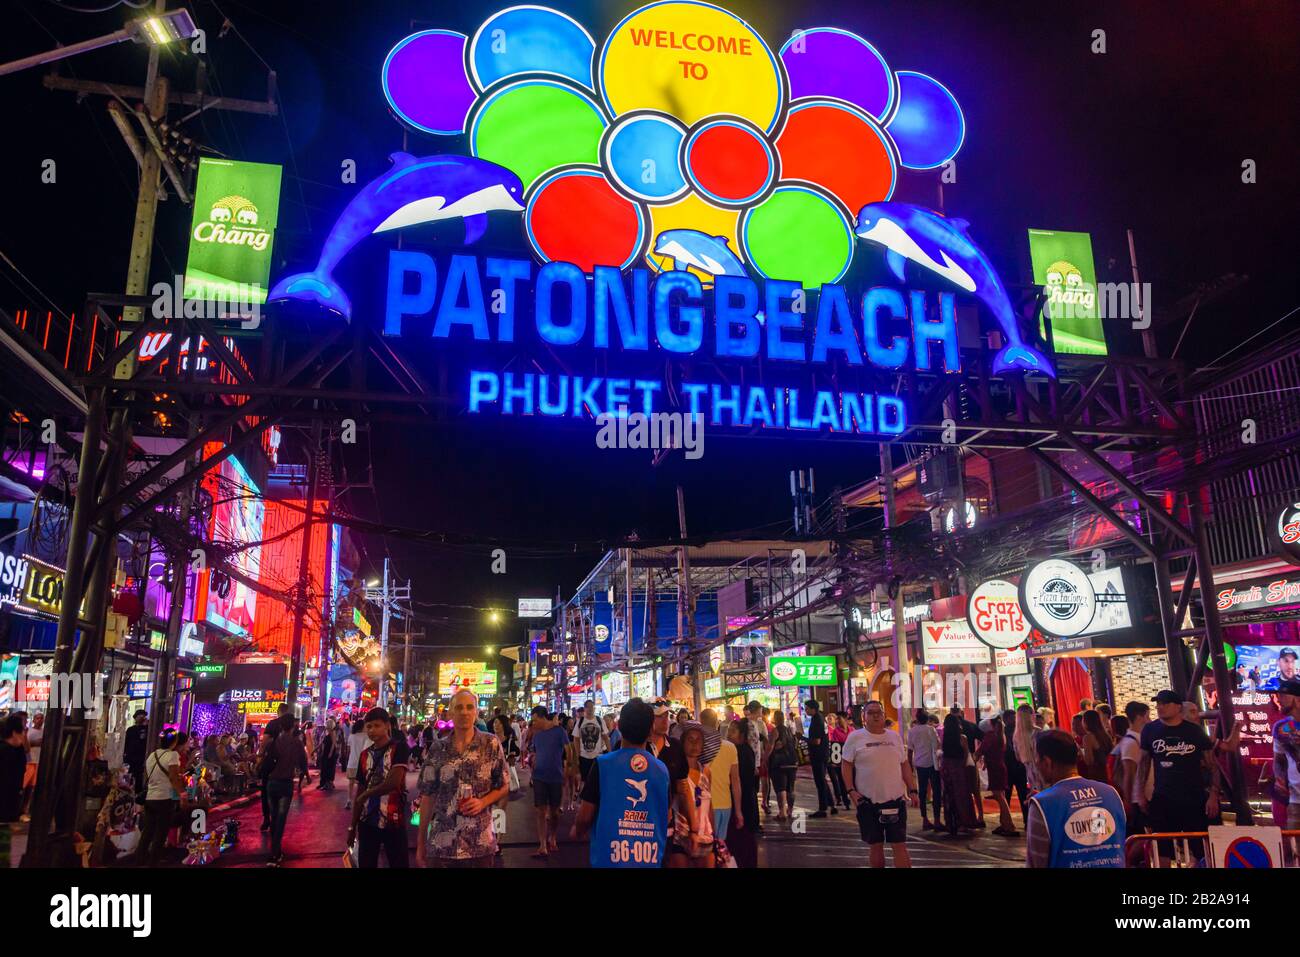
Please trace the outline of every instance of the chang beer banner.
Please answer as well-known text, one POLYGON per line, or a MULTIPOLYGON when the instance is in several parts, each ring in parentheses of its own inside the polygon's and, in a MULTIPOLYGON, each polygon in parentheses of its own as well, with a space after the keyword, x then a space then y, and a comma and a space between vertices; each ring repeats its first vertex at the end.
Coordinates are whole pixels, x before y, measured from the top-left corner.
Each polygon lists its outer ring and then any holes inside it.
MULTIPOLYGON (((1047 295, 1044 311, 1051 321, 1055 352, 1065 354, 1106 355, 1107 349, 1098 306, 1097 284, 1090 233, 1029 229, 1029 241, 1034 283, 1045 287, 1047 295)), ((1045 322, 1040 324, 1045 333, 1045 322)))
POLYGON ((184 284, 184 298, 264 304, 271 263, 272 241, 278 218, 281 174, 280 165, 205 158, 200 161, 184 284))

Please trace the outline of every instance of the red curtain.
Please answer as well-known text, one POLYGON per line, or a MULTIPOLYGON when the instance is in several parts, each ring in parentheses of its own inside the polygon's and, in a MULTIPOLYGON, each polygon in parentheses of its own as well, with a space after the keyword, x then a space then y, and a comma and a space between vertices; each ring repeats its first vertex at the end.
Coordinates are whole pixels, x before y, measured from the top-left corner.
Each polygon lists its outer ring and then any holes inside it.
POLYGON ((1066 657, 1058 659, 1052 673, 1051 682, 1054 709, 1056 714, 1056 724, 1058 728, 1069 731, 1071 718, 1080 710, 1079 704, 1082 699, 1093 697, 1090 676, 1084 665, 1075 658, 1066 657))

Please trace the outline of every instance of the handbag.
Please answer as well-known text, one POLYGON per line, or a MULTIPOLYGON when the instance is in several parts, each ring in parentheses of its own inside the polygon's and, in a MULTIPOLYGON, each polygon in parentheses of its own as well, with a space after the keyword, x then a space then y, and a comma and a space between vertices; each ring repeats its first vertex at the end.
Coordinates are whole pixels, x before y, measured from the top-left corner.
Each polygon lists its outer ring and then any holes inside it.
POLYGON ((508 766, 508 774, 509 792, 514 793, 520 789, 520 780, 515 766, 512 764, 508 766))

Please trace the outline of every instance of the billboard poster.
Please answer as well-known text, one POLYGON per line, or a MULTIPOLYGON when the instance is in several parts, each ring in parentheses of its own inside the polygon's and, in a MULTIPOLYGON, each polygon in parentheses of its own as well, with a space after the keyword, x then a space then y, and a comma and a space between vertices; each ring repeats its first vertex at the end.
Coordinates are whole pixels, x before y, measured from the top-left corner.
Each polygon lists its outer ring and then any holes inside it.
POLYGON ((191 226, 183 294, 185 298, 261 304, 265 302, 280 195, 281 166, 204 157, 200 160, 191 226))
POLYGON ((452 661, 439 664, 439 691, 442 696, 450 696, 461 690, 468 690, 479 696, 494 696, 497 692, 497 672, 482 662, 452 661))
MULTIPOLYGON (((257 580, 260 576, 261 546, 262 541, 265 504, 255 483, 235 456, 229 456, 204 478, 204 487, 213 495, 211 538, 214 543, 237 543, 242 546, 228 561, 244 575, 257 580)), ((204 573, 205 580, 201 585, 200 594, 205 596, 203 620, 232 634, 242 636, 248 635, 253 627, 258 593, 242 582, 209 570, 204 573)))
POLYGON ((1238 690, 1242 692, 1266 692, 1277 691, 1280 680, 1293 680, 1297 679, 1297 650, 1295 645, 1258 645, 1236 644, 1235 649, 1236 661, 1235 670, 1240 680, 1238 690))
MULTIPOLYGON (((1034 283, 1045 288, 1047 297, 1044 309, 1046 316, 1050 317, 1055 351, 1064 354, 1107 355, 1107 349, 1097 302, 1097 285, 1090 233, 1031 229, 1028 231, 1034 283)), ((1046 324, 1040 321, 1045 336, 1046 324)))

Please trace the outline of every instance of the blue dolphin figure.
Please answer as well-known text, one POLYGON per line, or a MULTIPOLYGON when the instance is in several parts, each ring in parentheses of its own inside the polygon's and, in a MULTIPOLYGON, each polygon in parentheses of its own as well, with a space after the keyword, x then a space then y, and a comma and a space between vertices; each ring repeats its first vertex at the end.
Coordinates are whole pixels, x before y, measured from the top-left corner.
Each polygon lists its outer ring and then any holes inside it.
POLYGON ((946 219, 933 212, 913 205, 890 202, 868 204, 858 213, 856 235, 886 248, 886 262, 898 280, 904 281, 904 265, 910 261, 946 279, 982 300, 993 314, 1009 343, 994 356, 993 370, 995 374, 1014 368, 1040 372, 1055 378, 1055 372, 1047 357, 1025 342, 1006 291, 995 269, 967 234, 968 223, 959 219, 946 219))
POLYGON ((745 268, 735 253, 729 248, 727 238, 722 236, 711 236, 701 231, 690 229, 671 229, 662 231, 656 238, 655 253, 673 257, 675 270, 682 270, 693 267, 711 275, 746 276, 745 268))
POLYGON ((351 303, 332 275, 334 268, 351 249, 369 235, 424 223, 460 218, 465 222, 465 243, 472 243, 485 233, 488 210, 521 211, 524 191, 520 179, 511 171, 481 159, 450 155, 417 157, 405 152, 392 153, 393 168, 364 186, 344 210, 326 238, 314 270, 290 275, 277 282, 267 297, 271 300, 293 299, 314 302, 351 318, 351 303))

